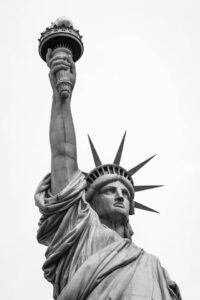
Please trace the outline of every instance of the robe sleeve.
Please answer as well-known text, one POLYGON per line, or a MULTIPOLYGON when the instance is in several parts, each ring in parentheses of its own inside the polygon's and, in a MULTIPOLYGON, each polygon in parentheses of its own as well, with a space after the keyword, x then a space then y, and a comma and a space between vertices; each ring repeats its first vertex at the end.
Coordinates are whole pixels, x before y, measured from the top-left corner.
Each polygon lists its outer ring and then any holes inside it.
POLYGON ((39 228, 37 234, 37 238, 39 243, 49 246, 57 231, 67 211, 74 207, 78 205, 79 200, 83 198, 86 183, 85 182, 84 177, 79 170, 75 175, 71 182, 58 194, 53 196, 50 192, 51 174, 47 174, 40 183, 36 191, 35 196, 35 203, 42 215, 39 221, 39 228))
POLYGON ((46 176, 40 184, 35 195, 35 201, 42 215, 39 224, 37 238, 39 242, 47 246, 47 249, 45 253, 46 259, 43 265, 43 269, 45 278, 54 285, 54 298, 56 299, 63 288, 78 269, 91 253, 91 247, 93 234, 92 233, 100 224, 98 216, 92 209, 85 199, 85 189, 86 185, 84 177, 80 171, 78 171, 70 183, 58 194, 54 196, 50 195, 49 191, 50 185, 50 174, 46 176))

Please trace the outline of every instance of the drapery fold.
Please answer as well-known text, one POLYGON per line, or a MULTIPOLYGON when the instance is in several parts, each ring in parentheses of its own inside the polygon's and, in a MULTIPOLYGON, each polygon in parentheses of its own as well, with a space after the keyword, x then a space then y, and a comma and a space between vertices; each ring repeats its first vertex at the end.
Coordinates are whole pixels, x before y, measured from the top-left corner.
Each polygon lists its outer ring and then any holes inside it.
POLYGON ((37 238, 39 242, 47 246, 47 250, 45 254, 46 260, 43 266, 44 274, 45 278, 53 284, 54 288, 54 299, 61 300, 77 300, 94 299, 103 300, 110 299, 114 300, 121 299, 128 299, 137 300, 141 299, 168 300, 179 300, 182 298, 178 294, 178 287, 169 279, 167 274, 160 264, 157 258, 147 253, 129 240, 121 238, 116 232, 101 224, 98 216, 96 213, 85 200, 85 189, 86 183, 82 174, 79 170, 65 189, 55 196, 51 195, 50 190, 50 174, 47 175, 40 184, 35 195, 35 202, 42 214, 39 224, 39 229, 37 234, 37 238))

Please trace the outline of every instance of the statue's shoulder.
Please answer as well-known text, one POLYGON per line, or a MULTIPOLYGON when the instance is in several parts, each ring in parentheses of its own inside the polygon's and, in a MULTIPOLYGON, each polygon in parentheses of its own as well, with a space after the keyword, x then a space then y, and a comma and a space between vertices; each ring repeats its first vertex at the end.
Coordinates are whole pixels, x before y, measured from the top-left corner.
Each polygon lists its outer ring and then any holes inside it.
POLYGON ((141 262, 142 262, 147 265, 151 266, 151 268, 155 269, 153 270, 157 270, 157 268, 161 268, 161 264, 159 258, 155 255, 151 253, 148 252, 142 248, 141 248, 134 244, 134 247, 142 249, 142 251, 141 262))
POLYGON ((160 263, 160 262, 159 258, 155 255, 144 250, 144 254, 148 260, 149 260, 153 263, 151 264, 156 264, 160 263))

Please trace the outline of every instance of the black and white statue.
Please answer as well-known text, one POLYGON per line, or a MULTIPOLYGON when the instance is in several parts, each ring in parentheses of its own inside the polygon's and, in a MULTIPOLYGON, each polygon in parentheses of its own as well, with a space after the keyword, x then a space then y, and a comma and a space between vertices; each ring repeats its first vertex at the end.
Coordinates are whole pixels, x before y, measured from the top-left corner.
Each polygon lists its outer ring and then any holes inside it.
POLYGON ((91 140, 89 140, 96 167, 90 173, 85 173, 79 170, 77 159, 76 138, 71 109, 72 94, 76 79, 75 61, 79 59, 83 52, 83 44, 79 33, 67 19, 60 18, 41 35, 39 50, 41 56, 46 62, 50 69, 49 76, 53 92, 50 128, 51 164, 51 173, 42 180, 35 194, 35 201, 42 215, 39 224, 39 228, 37 237, 39 242, 47 246, 46 259, 43 268, 45 278, 54 285, 54 299, 61 300, 90 300, 94 299, 103 300, 123 300, 127 299, 134 300, 181 300, 179 289, 175 282, 171 281, 167 272, 161 265, 157 257, 147 253, 132 242, 132 229, 129 222, 129 215, 133 215, 136 209, 142 209, 157 212, 135 201, 135 192, 159 186, 135 186, 132 176, 149 161, 152 157, 127 171, 119 165, 124 144, 125 134, 122 140, 113 163, 103 165, 91 140))

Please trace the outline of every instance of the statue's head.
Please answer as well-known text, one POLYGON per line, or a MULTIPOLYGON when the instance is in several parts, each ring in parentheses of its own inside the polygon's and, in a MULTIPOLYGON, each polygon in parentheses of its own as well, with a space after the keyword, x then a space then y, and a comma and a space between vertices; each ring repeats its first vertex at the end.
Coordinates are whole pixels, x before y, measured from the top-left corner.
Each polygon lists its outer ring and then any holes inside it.
POLYGON ((105 184, 98 189, 94 194, 90 202, 90 203, 92 207, 97 213, 99 215, 100 219, 108 219, 114 222, 125 222, 129 219, 130 207, 131 197, 132 197, 130 192, 126 185, 124 185, 122 181, 116 180, 118 181, 112 181, 109 183, 105 184))
POLYGON ((111 213, 109 214, 126 215, 128 219, 128 214, 134 214, 134 209, 137 208, 154 212, 158 212, 135 201, 134 198, 136 192, 153 188, 160 186, 156 185, 152 185, 136 186, 133 181, 132 176, 149 161, 155 156, 153 156, 139 164, 133 168, 127 171, 119 165, 120 163, 125 137, 125 134, 118 149, 118 150, 115 158, 113 164, 102 164, 92 142, 90 138, 89 139, 90 144, 96 168, 89 173, 85 173, 87 185, 86 190, 86 199, 97 212, 99 216, 103 213, 105 216, 107 212, 111 213), (119 198, 119 194, 121 195, 119 198))
POLYGON ((117 226, 122 226, 123 230, 123 236, 130 239, 133 234, 133 231, 129 222, 129 214, 134 214, 134 190, 132 182, 122 175, 126 171, 118 166, 110 165, 102 165, 98 170, 100 175, 100 170, 105 174, 100 176, 90 184, 87 190, 86 195, 86 200, 90 203, 91 207, 95 210, 99 217, 102 223, 108 226, 111 225, 113 230, 117 226), (121 175, 114 173, 110 173, 118 170, 119 174, 121 169, 121 175))
POLYGON ((110 214, 110 216, 115 214, 120 215, 120 214, 124 215, 128 219, 129 214, 134 214, 134 184, 132 178, 128 174, 125 169, 119 166, 115 165, 110 165, 102 165, 96 168, 88 174, 87 179, 88 184, 86 194, 86 200, 91 203, 91 205, 100 217, 110 214))

